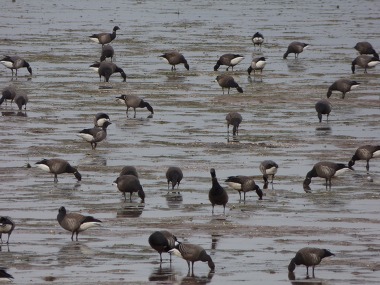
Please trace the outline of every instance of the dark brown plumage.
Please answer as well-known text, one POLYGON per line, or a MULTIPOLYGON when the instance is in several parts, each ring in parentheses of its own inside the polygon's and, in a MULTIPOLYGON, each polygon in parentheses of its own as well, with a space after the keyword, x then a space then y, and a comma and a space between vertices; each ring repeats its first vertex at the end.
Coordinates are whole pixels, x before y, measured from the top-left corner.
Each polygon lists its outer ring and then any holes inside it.
POLYGON ((17 105, 20 111, 21 109, 22 111, 22 106, 24 106, 24 110, 26 110, 26 106, 28 102, 28 97, 26 93, 22 92, 17 92, 16 97, 15 95, 14 101, 17 105))
MULTIPOLYGON (((160 262, 162 262, 162 253, 164 252, 168 252, 175 247, 175 243, 177 239, 173 234, 168 231, 164 230, 160 231, 157 231, 153 233, 149 236, 148 243, 149 241, 150 246, 158 252, 160 256, 160 262)), ((171 253, 169 253, 170 257, 170 263, 171 261, 171 253)))
POLYGON ((369 171, 369 160, 373 158, 380 157, 380 145, 366 145, 359 147, 355 152, 348 164, 349 167, 352 167, 355 163, 355 161, 360 160, 365 160, 366 162, 366 169, 368 173, 369 171))
POLYGON ((101 62, 96 62, 90 66, 93 70, 97 71, 99 75, 100 81, 102 76, 104 77, 105 82, 109 82, 109 79, 112 74, 117 72, 120 73, 123 79, 123 82, 127 81, 126 80, 126 75, 123 70, 115 64, 116 63, 103 61, 101 62))
POLYGON ((154 113, 152 106, 147 102, 137 96, 133 95, 122 95, 118 97, 115 97, 122 102, 124 102, 127 107, 126 113, 128 118, 128 112, 129 108, 133 108, 134 112, 134 118, 136 118, 136 108, 147 108, 151 113, 152 116, 154 113))
POLYGON ((332 96, 332 91, 337 91, 342 92, 342 99, 344 99, 346 94, 347 93, 354 89, 358 87, 360 83, 357 83, 359 82, 348 79, 338 79, 340 80, 336 80, 328 89, 327 94, 327 98, 330 98, 331 94, 332 96))
POLYGON ((23 68, 27 68, 27 69, 31 76, 32 74, 32 68, 31 68, 29 63, 24 59, 18 56, 6 56, 0 60, 1 63, 6 67, 12 70, 12 76, 13 78, 14 72, 13 70, 15 70, 16 76, 18 75, 17 73, 18 69, 23 68))
POLYGON ((179 185, 183 177, 183 173, 181 169, 178 167, 169 167, 166 172, 166 176, 168 185, 168 192, 169 190, 170 181, 172 184, 172 190, 174 191, 175 186, 177 185, 177 191, 179 186, 179 185))
POLYGON ((303 50, 307 48, 310 45, 308 44, 296 41, 295 41, 291 43, 290 43, 287 49, 287 50, 283 56, 283 60, 284 58, 285 60, 290 53, 294 53, 295 54, 295 58, 298 58, 298 55, 303 52, 303 50))
POLYGON ((119 176, 126 175, 133 175, 138 178, 138 173, 135 167, 133 166, 125 166, 121 171, 119 175, 119 176))
POLYGON ((54 174, 54 182, 58 182, 57 174, 68 173, 73 173, 75 177, 78 181, 81 181, 81 175, 76 168, 73 167, 65 160, 57 158, 52 158, 54 159, 44 159, 38 162, 36 162, 37 167, 38 167, 43 170, 54 174))
POLYGON ((239 175, 237 176, 232 176, 228 177, 225 181, 231 188, 239 192, 240 202, 241 200, 241 192, 243 192, 244 196, 244 203, 246 196, 246 192, 252 191, 256 191, 256 193, 259 197, 259 200, 262 200, 263 193, 259 186, 255 184, 254 177, 250 176, 247 176, 239 175))
POLYGON ((145 199, 145 194, 139 180, 136 176, 132 175, 122 175, 117 178, 114 182, 116 185, 119 191, 123 193, 126 202, 126 193, 130 193, 130 202, 132 202, 132 193, 137 192, 138 196, 141 198, 141 202, 144 203, 145 199))
POLYGON ((277 163, 272 160, 265 160, 261 162, 259 167, 260 171, 263 175, 264 185, 264 189, 265 189, 268 183, 268 178, 271 177, 271 183, 273 184, 274 177, 277 172, 278 168, 279 167, 277 163))
POLYGON ((9 87, 5 87, 2 91, 2 97, 0 99, 0 105, 5 101, 7 105, 7 100, 11 100, 11 105, 17 93, 16 89, 12 86, 7 86, 9 87))
POLYGON ((317 115, 320 123, 322 122, 322 115, 327 115, 327 122, 330 113, 332 109, 332 107, 329 101, 325 99, 322 99, 318 101, 317 102, 315 105, 315 110, 317 111, 317 115))
POLYGON ((209 199, 212 205, 212 213, 214 213, 214 206, 217 205, 223 205, 224 210, 223 211, 224 214, 226 205, 228 202, 228 195, 226 191, 219 183, 216 177, 215 169, 211 168, 210 171, 211 176, 212 180, 212 186, 210 190, 209 191, 209 199))
POLYGON ((111 123, 110 121, 105 121, 102 126, 103 127, 96 127, 92 128, 84 129, 77 134, 77 135, 81 137, 86 141, 90 143, 93 150, 96 149, 97 143, 98 143, 104 140, 107 136, 107 127, 112 124, 111 123))
POLYGON ((211 271, 214 271, 215 267, 215 265, 210 255, 207 254, 203 247, 193 244, 177 242, 175 247, 169 251, 171 253, 186 260, 188 264, 188 271, 190 274, 190 262, 192 265, 192 274, 194 274, 194 263, 198 261, 207 262, 209 267, 211 271))
POLYGON ((15 227, 15 224, 11 218, 7 216, 3 216, 1 217, 0 218, 0 239, 1 243, 3 243, 2 238, 2 234, 8 234, 7 242, 6 242, 8 245, 10 236, 11 235, 15 227))
POLYGON ((116 31, 121 29, 117 26, 114 26, 113 31, 112 33, 100 33, 89 36, 91 40, 97 43, 102 44, 102 46, 109 43, 116 38, 116 31))
POLYGON ((328 188, 327 187, 331 188, 331 181, 332 177, 337 176, 345 172, 350 169, 352 170, 352 168, 342 163, 337 163, 326 161, 316 163, 313 167, 312 170, 308 172, 305 179, 303 183, 304 188, 305 192, 310 190, 309 186, 313 177, 317 177, 324 178, 326 181, 326 189, 328 188))
POLYGON ((238 135, 238 130, 239 126, 242 121, 242 116, 237 112, 231 112, 226 115, 227 127, 227 136, 229 136, 229 126, 232 125, 233 127, 233 136, 238 135))
POLYGON ((86 230, 92 227, 101 225, 101 221, 91 216, 85 216, 81 214, 77 213, 67 213, 65 207, 64 208, 63 206, 59 208, 59 212, 57 216, 57 220, 60 225, 64 229, 71 232, 72 233, 71 240, 73 240, 74 232, 76 235, 76 240, 78 241, 78 233, 86 230))
POLYGON ((105 45, 102 47, 102 51, 100 59, 101 62, 105 60, 107 59, 105 58, 111 58, 111 62, 113 61, 114 51, 113 47, 110 45, 105 45))
POLYGON ((296 254, 294 258, 290 261, 288 268, 289 272, 293 272, 295 269, 297 264, 298 265, 305 265, 307 269, 307 278, 309 275, 308 268, 312 266, 312 275, 313 279, 315 277, 314 272, 315 266, 319 264, 322 260, 322 259, 326 257, 333 256, 334 254, 329 251, 330 250, 325 249, 306 247, 301 249, 296 253, 296 254))
POLYGON ((379 58, 379 56, 376 52, 373 47, 369 42, 365 41, 361 42, 358 42, 354 47, 359 53, 360 55, 367 54, 367 55, 371 54, 375 57, 379 58))
POLYGON ((380 63, 380 62, 379 58, 373 56, 367 55, 360 55, 353 60, 352 63, 351 69, 353 74, 354 74, 356 69, 356 65, 362 68, 364 68, 364 73, 367 73, 367 69, 375 67, 376 65, 380 63))
POLYGON ((266 64, 266 60, 265 57, 255 57, 257 58, 253 58, 251 63, 248 69, 247 70, 249 76, 253 70, 255 76, 256 71, 260 71, 261 75, 266 64))
POLYGON ((228 89, 228 93, 229 95, 230 88, 236 88, 239 93, 243 93, 243 89, 238 85, 232 76, 228 75, 220 75, 216 77, 216 80, 221 87, 222 87, 223 93, 224 95, 224 88, 226 88, 228 89))
POLYGON ((254 45, 254 47, 259 46, 260 50, 261 48, 261 47, 264 41, 264 37, 260 32, 256 32, 252 37, 251 39, 254 45))
POLYGON ((226 68, 227 72, 230 66, 231 67, 233 71, 233 67, 240 63, 244 58, 244 57, 238 54, 223 54, 218 60, 215 66, 214 67, 214 71, 217 71, 220 66, 223 65, 227 66, 227 70, 226 68))
POLYGON ((160 56, 163 60, 172 66, 171 69, 172 71, 176 70, 176 68, 175 66, 179 64, 184 64, 185 68, 188 70, 189 70, 189 66, 187 61, 183 55, 183 54, 180 53, 176 51, 171 51, 173 52, 167 52, 160 56))

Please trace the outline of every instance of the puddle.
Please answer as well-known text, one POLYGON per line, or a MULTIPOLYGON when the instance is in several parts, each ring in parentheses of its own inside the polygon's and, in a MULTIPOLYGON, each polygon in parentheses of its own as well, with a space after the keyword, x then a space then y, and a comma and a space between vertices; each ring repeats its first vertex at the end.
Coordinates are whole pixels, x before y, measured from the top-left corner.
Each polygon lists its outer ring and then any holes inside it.
POLYGON ((323 179, 313 178, 310 193, 303 192, 302 181, 317 161, 326 160, 347 163, 359 145, 379 143, 379 67, 351 75, 350 64, 357 54, 353 47, 357 41, 369 40, 376 49, 380 49, 380 42, 373 36, 378 27, 378 17, 373 1, 336 3, 327 1, 311 2, 257 1, 253 3, 217 1, 153 2, 117 0, 107 4, 78 1, 36 1, 26 3, 17 0, 4 2, 2 20, 2 55, 16 53, 28 59, 33 69, 33 78, 28 77, 26 70, 20 68, 18 77, 12 79, 10 70, 0 65, 0 88, 12 85, 28 93, 29 101, 26 111, 19 111, 16 104, 4 103, 0 106, 2 125, 1 129, 0 174, 1 184, 0 215, 11 216, 17 225, 8 244, 0 244, 0 267, 6 267, 15 284, 39 284, 49 282, 64 284, 252 284, 252 280, 262 284, 377 284, 380 277, 378 210, 380 177, 380 160, 370 160, 370 175, 365 172, 365 162, 356 161, 355 172, 333 179, 331 190, 326 190, 323 179), (168 253, 160 266, 158 253, 150 248, 147 240, 151 233, 162 228, 171 231, 181 240, 201 245, 211 256, 216 266, 215 273, 210 273, 206 263, 196 262, 193 276, 187 274, 187 262, 174 256, 170 265, 168 253), (99 82, 99 76, 88 68, 100 55, 101 47, 88 39, 90 34, 110 31, 115 24, 121 28, 112 44, 116 55, 116 63, 128 76, 123 83, 118 73, 111 76, 109 83, 99 82), (275 160, 280 165, 273 184, 264 190, 263 201, 258 201, 256 192, 247 192, 245 203, 239 201, 238 192, 229 188, 224 181, 230 175, 251 175, 262 189, 263 181, 259 166, 266 159, 275 160), (328 248, 337 255, 316 266, 316 278, 305 280, 305 267, 297 267, 294 277, 289 279, 287 266, 297 250, 306 246, 328 248), (56 216, 61 205, 72 211, 91 215, 103 221, 102 226, 80 233, 78 242, 71 242, 69 233, 57 225, 56 216), (212 69, 220 55, 231 52, 245 55, 245 59, 229 72, 242 87, 245 93, 223 94, 215 79, 219 73, 212 69), (325 98, 328 86, 340 77, 361 81, 361 87, 349 93, 343 101, 336 93, 329 99, 333 107, 328 121, 319 122, 313 105, 321 98, 325 98), (135 166, 146 195, 145 204, 134 194, 130 204, 112 184, 125 165, 135 166), (93 115, 106 112, 112 120, 106 139, 93 151, 76 133, 93 125, 93 115), (53 176, 36 168, 35 161, 55 157, 65 158, 82 173, 82 182, 77 182, 72 174, 60 174, 58 184, 53 184, 53 176), (213 216, 207 194, 211 186, 210 168, 215 168, 220 184, 228 190, 229 199, 224 216, 222 206, 217 206, 213 216), (136 119, 126 117, 126 106, 117 103, 115 98, 123 94, 138 95, 154 107, 153 117, 147 109, 137 109, 136 119), (188 72, 181 64, 175 73, 157 56, 174 49, 183 53, 191 66, 188 72), (180 166, 185 175, 177 192, 168 194, 165 173, 169 166, 180 166), (229 111, 238 111, 243 117, 238 136, 228 138, 225 117, 229 111), (281 58, 287 46, 293 39, 307 42, 311 46, 295 59, 290 55, 286 61, 281 58), (267 62, 263 74, 249 77, 246 71, 252 58, 265 55, 267 62), (254 48, 250 38, 257 30, 264 34, 265 41, 261 51, 254 48))

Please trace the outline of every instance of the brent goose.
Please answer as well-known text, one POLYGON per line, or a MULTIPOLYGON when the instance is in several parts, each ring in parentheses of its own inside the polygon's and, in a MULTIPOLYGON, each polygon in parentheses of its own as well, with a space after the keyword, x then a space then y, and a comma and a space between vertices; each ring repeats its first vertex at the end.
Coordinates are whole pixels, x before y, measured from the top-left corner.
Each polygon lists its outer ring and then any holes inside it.
POLYGON ((81 175, 76 168, 72 167, 66 160, 57 158, 52 158, 54 159, 44 159, 38 162, 36 162, 37 167, 47 172, 54 174, 54 182, 58 182, 57 174, 68 173, 73 173, 75 177, 78 181, 81 181, 81 175))
POLYGON ((314 272, 315 266, 319 264, 322 260, 323 258, 335 255, 329 251, 330 250, 325 249, 306 247, 299 250, 291 261, 288 267, 289 272, 293 272, 295 269, 297 264, 298 265, 305 265, 307 269, 307 277, 309 277, 308 267, 312 267, 312 275, 313 279, 315 277, 314 272))
POLYGON ((329 97, 331 96, 333 91, 337 91, 342 92, 342 99, 344 99, 346 94, 347 93, 354 89, 358 87, 360 83, 357 83, 359 82, 348 79, 338 79, 340 80, 336 80, 328 89, 327 94, 327 98, 331 98, 329 97))
POLYGON ((115 98, 117 98, 119 102, 123 102, 127 107, 126 113, 128 118, 128 112, 129 108, 133 108, 134 112, 134 118, 136 118, 136 108, 147 108, 151 113, 151 117, 154 113, 152 106, 147 102, 137 96, 133 95, 122 95, 118 97, 115 98))
POLYGON ((57 220, 61 227, 66 230, 71 232, 72 233, 71 240, 73 240, 74 232, 76 235, 76 239, 78 242, 78 235, 79 233, 88 229, 95 226, 100 226, 102 222, 99 220, 91 216, 85 216, 81 214, 77 213, 67 213, 65 207, 61 206, 58 211, 57 220))
POLYGON ((120 176, 115 180, 113 184, 116 185, 119 191, 122 192, 125 200, 126 202, 126 192, 130 193, 130 202, 132 202, 131 198, 132 194, 132 193, 137 192, 138 195, 141 199, 141 203, 144 203, 145 199, 145 194, 139 180, 136 176, 132 175, 124 175, 120 176))
POLYGON ((114 51, 113 47, 110 45, 105 45, 102 47, 102 51, 100 59, 101 62, 105 60, 107 59, 105 58, 111 58, 111 62, 113 61, 114 51))
POLYGON ((369 160, 373 158, 380 157, 380 145, 366 145, 359 147, 355 152, 348 164, 349 167, 352 167, 355 163, 355 161, 360 160, 365 160, 366 162, 366 169, 368 173, 369 171, 369 160))
POLYGON ((7 105, 7 100, 11 100, 11 105, 17 93, 16 89, 12 86, 7 86, 9 87, 5 87, 2 91, 2 97, 0 99, 0 105, 5 101, 7 105))
POLYGON ((364 68, 364 73, 367 73, 367 69, 375 67, 376 65, 380 63, 380 61, 378 57, 371 56, 367 55, 360 55, 353 60, 352 63, 351 69, 353 74, 355 73, 355 66, 357 65, 362 68, 364 68))
POLYGON ((230 66, 231 67, 233 71, 233 67, 241 62, 244 58, 244 57, 238 54, 223 54, 218 60, 215 66, 214 67, 214 71, 217 71, 220 66, 223 65, 227 66, 227 70, 226 68, 227 72, 230 66))
POLYGON ((12 70, 12 77, 14 75, 14 71, 13 70, 16 70, 16 74, 15 74, 17 77, 17 70, 26 67, 31 76, 32 74, 32 69, 27 61, 22 58, 18 56, 6 56, 0 60, 1 63, 6 67, 12 70))
POLYGON ((3 243, 2 238, 2 234, 8 234, 7 245, 9 242, 9 238, 15 227, 15 224, 11 218, 7 216, 3 216, 1 217, 0 218, 0 239, 1 243, 3 243))
POLYGON ((284 58, 285 60, 290 53, 294 53, 295 54, 295 58, 298 58, 298 55, 303 52, 303 50, 307 48, 310 45, 308 44, 296 41, 295 41, 291 43, 290 43, 287 49, 287 50, 283 56, 283 60, 284 58))
POLYGON ((176 245, 173 249, 169 250, 169 253, 172 253, 177 256, 187 261, 188 265, 188 273, 190 273, 190 262, 192 265, 192 274, 194 274, 194 263, 197 261, 208 262, 208 265, 211 271, 214 271, 215 267, 215 265, 210 255, 207 254, 204 248, 198 245, 187 243, 183 243, 176 241, 176 245))
POLYGON ((253 70, 255 76, 256 71, 260 71, 261 75, 263 70, 266 64, 266 60, 265 57, 257 57, 252 60, 251 64, 247 70, 248 74, 250 75, 253 70))
POLYGON ((225 181, 231 188, 239 192, 240 202, 241 200, 241 192, 243 192, 244 198, 244 203, 245 201, 246 192, 252 191, 256 191, 256 193, 259 197, 259 200, 262 200, 263 193, 259 186, 255 184, 254 177, 250 176, 245 176, 239 175, 237 176, 232 176, 228 177, 225 181))
MULTIPOLYGON (((168 231, 164 230, 160 231, 157 231, 151 234, 148 239, 150 246, 158 252, 160 256, 160 262, 162 262, 162 253, 164 252, 168 252, 175 247, 175 243, 177 239, 173 234, 168 231)), ((169 252, 170 258, 170 263, 171 261, 171 255, 169 252)))
POLYGON ((79 136, 91 144, 92 149, 96 149, 97 143, 103 141, 107 136, 107 127, 112 123, 108 121, 105 121, 102 126, 103 127, 97 127, 86 129, 84 129, 77 134, 79 136))
POLYGON ((166 172, 166 176, 168 185, 168 190, 169 192, 169 187, 170 181, 172 184, 172 190, 174 191, 175 186, 177 185, 177 191, 179 186, 179 185, 183 177, 183 173, 181 169, 178 167, 169 167, 166 172))
POLYGON ((103 125, 106 121, 110 122, 110 118, 108 114, 104 113, 97 113, 94 117, 94 126, 97 127, 103 127, 103 125))
POLYGON ((109 79, 112 74, 118 72, 120 73, 123 79, 123 82, 127 81, 126 80, 126 75, 123 70, 123 69, 118 67, 115 63, 111 62, 101 61, 103 62, 95 62, 94 64, 90 65, 91 69, 92 69, 98 72, 100 80, 101 82, 101 78, 103 75, 105 82, 109 82, 109 79))
POLYGON ((353 170, 352 168, 342 163, 337 163, 326 161, 316 163, 313 167, 312 170, 308 172, 305 179, 303 183, 304 188, 305 192, 310 190, 309 184, 310 186, 311 180, 314 176, 315 177, 325 178, 326 182, 326 190, 329 185, 330 190, 331 188, 331 178, 340 175, 344 173, 348 170, 353 170))
POLYGON ((171 69, 172 71, 176 70, 176 68, 175 66, 179 64, 184 64, 185 68, 188 70, 189 70, 189 66, 186 59, 185 58, 182 54, 176 51, 171 51, 173 52, 169 52, 162 54, 164 55, 158 56, 164 61, 172 66, 171 69))
POLYGON ((221 87, 222 87, 223 93, 224 95, 224 88, 226 88, 228 89, 228 93, 229 95, 230 88, 236 88, 239 93, 243 93, 243 89, 238 85, 232 76, 223 74, 225 75, 220 75, 216 77, 216 80, 221 87))
POLYGON ((329 101, 325 99, 320 99, 322 100, 317 101, 315 105, 315 110, 317 111, 317 115, 320 123, 322 122, 322 115, 327 115, 327 122, 330 113, 332 109, 332 107, 329 101))
POLYGON ((102 44, 102 46, 109 43, 116 38, 116 31, 121 29, 117 26, 114 26, 113 31, 112 33, 100 33, 89 36, 91 40, 97 43, 102 44))
POLYGON ((227 127, 227 134, 229 137, 229 126, 232 125, 233 127, 233 136, 238 135, 238 130, 239 126, 242 121, 242 116, 237 112, 231 112, 226 115, 227 127))
POLYGON ((226 191, 219 183, 216 177, 215 169, 211 167, 210 172, 212 180, 212 186, 210 190, 209 191, 209 199, 212 205, 212 213, 214 213, 214 206, 217 205, 223 205, 224 211, 223 209, 223 213, 225 213, 225 207, 228 202, 228 195, 226 191))
POLYGON ((362 42, 358 42, 354 47, 359 53, 360 55, 367 54, 371 54, 375 57, 379 58, 379 56, 376 52, 373 47, 369 42, 364 41, 362 42))
POLYGON ((256 32, 252 37, 251 39, 254 45, 254 47, 257 46, 259 46, 260 49, 264 41, 264 37, 260 32, 256 32))

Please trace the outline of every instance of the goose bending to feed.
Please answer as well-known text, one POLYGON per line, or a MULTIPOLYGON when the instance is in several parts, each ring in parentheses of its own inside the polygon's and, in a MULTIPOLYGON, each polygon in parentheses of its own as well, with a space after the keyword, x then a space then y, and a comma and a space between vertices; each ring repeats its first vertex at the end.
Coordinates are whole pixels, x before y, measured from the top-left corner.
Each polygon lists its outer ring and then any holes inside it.
POLYGON ((268 178, 271 177, 271 183, 273 184, 274 177, 277 172, 278 168, 278 164, 272 160, 265 160, 261 162, 259 168, 261 173, 263 174, 264 186, 267 186, 268 182, 268 178))
POLYGON ((336 163, 327 161, 323 161, 315 164, 311 170, 307 173, 306 177, 303 183, 304 190, 306 191, 310 191, 310 187, 309 186, 313 177, 317 177, 324 178, 326 181, 326 191, 327 189, 328 185, 331 190, 331 181, 332 177, 335 177, 344 173, 349 170, 353 170, 352 168, 342 163, 336 163))
POLYGON ((117 72, 120 73, 123 79, 123 82, 127 81, 126 80, 126 75, 123 70, 115 64, 116 63, 103 61, 101 62, 96 62, 89 67, 99 73, 100 82, 101 82, 101 78, 103 75, 105 82, 109 82, 109 79, 112 74, 117 72))
POLYGON ((149 236, 148 241, 151 247, 159 253, 160 257, 160 262, 162 262, 162 253, 165 252, 169 252, 170 258, 170 263, 171 261, 171 252, 170 254, 169 251, 175 247, 175 243, 177 240, 176 236, 175 236, 171 233, 169 231, 164 230, 160 231, 157 231, 153 233, 149 236))
POLYGON ((347 93, 356 88, 361 84, 356 81, 348 79, 338 79, 340 80, 336 80, 328 89, 327 94, 327 98, 331 98, 329 97, 331 96, 333 91, 338 91, 342 93, 342 99, 344 99, 346 94, 347 93))
POLYGON ((173 192, 175 187, 177 184, 177 191, 179 187, 179 185, 183 177, 183 173, 181 169, 178 167, 169 167, 166 172, 166 176, 168 185, 168 192, 170 183, 172 184, 172 190, 173 192))
POLYGON ((328 123, 328 118, 330 113, 332 109, 332 107, 329 101, 325 99, 322 99, 318 101, 317 102, 315 105, 315 110, 317 111, 317 115, 320 123, 322 122, 322 115, 326 115, 327 117, 327 121, 328 123))
POLYGON ((57 220, 61 227, 66 230, 71 232, 72 233, 71 238, 72 241, 75 232, 76 236, 76 240, 78 241, 78 235, 79 233, 88 229, 95 226, 100 226, 102 222, 99 220, 91 216, 85 216, 81 214, 77 213, 67 213, 65 207, 61 206, 58 211, 57 220))
POLYGON ((238 130, 239 126, 242 121, 242 116, 237 112, 231 112, 226 115, 227 127, 227 136, 229 136, 229 126, 232 125, 233 127, 233 136, 238 135, 238 130))
POLYGON ((21 109, 22 111, 22 106, 24 106, 24 110, 26 110, 26 106, 29 100, 27 94, 23 92, 17 92, 16 97, 15 95, 14 101, 17 105, 20 111, 21 109))
POLYGON ((1 243, 3 243, 2 236, 2 234, 8 234, 7 242, 6 242, 8 245, 10 236, 11 235, 15 227, 15 224, 11 218, 7 216, 3 216, 1 217, 0 218, 0 239, 1 243))
POLYGON ((133 166, 125 166, 121 171, 119 175, 119 176, 126 175, 133 175, 138 178, 138 173, 135 167, 133 166))
POLYGON ((12 282, 12 278, 13 279, 15 278, 10 274, 6 272, 6 268, 2 267, 0 267, 0 283, 5 282, 12 282))
POLYGON ((145 199, 145 194, 139 180, 136 176, 132 175, 123 175, 119 177, 114 181, 114 185, 116 185, 119 191, 123 193, 124 199, 126 202, 126 192, 130 193, 130 202, 132 202, 132 193, 137 192, 138 195, 141 199, 141 203, 144 203, 145 199))
POLYGON ((116 37, 116 31, 121 29, 117 26, 114 26, 112 33, 100 33, 89 36, 91 40, 97 43, 102 44, 102 46, 109 43, 115 39, 116 37))
POLYGON ((115 98, 117 98, 119 102, 123 102, 127 107, 126 113, 128 118, 128 112, 129 108, 133 108, 134 112, 134 118, 136 118, 136 108, 147 108, 151 113, 151 117, 154 113, 152 106, 147 102, 137 96, 133 95, 122 95, 118 97, 115 98))
POLYGON ((259 197, 259 200, 262 200, 263 193, 259 186, 255 184, 254 178, 250 176, 244 176, 240 175, 238 176, 231 176, 229 177, 224 181, 228 183, 226 184, 229 186, 233 189, 239 192, 240 202, 241 200, 241 192, 243 192, 244 196, 244 203, 246 196, 246 192, 252 191, 256 191, 256 193, 259 197))
POLYGON ((240 63, 244 58, 244 57, 238 54, 223 54, 218 60, 215 66, 214 67, 214 71, 217 71, 221 65, 223 65, 227 66, 226 71, 231 67, 233 72, 233 67, 240 63))
POLYGON ((97 113, 94 117, 94 126, 97 127, 103 127, 103 126, 106 121, 111 122, 109 115, 105 113, 97 113))
POLYGON ((212 205, 212 215, 214 212, 214 206, 217 205, 223 205, 224 211, 223 209, 223 213, 225 213, 225 207, 228 202, 228 195, 226 191, 219 183, 216 177, 216 173, 214 168, 210 168, 210 172, 212 180, 212 186, 210 190, 209 191, 209 199, 212 205))
POLYGON ((285 60, 290 53, 294 53, 295 54, 295 58, 298 58, 298 55, 304 51, 304 49, 308 48, 309 44, 304 43, 296 41, 290 43, 287 49, 287 50, 283 56, 283 60, 284 58, 285 60))
POLYGON ((24 59, 18 56, 6 56, 0 60, 1 63, 6 67, 12 70, 12 78, 14 74, 14 70, 16 71, 15 73, 16 77, 18 75, 17 73, 18 69, 23 68, 27 68, 27 69, 31 76, 32 74, 32 69, 29 63, 24 59))
POLYGON ((306 266, 307 270, 307 277, 309 277, 309 273, 308 271, 309 267, 312 267, 312 275, 313 279, 315 277, 314 272, 315 266, 319 264, 322 260, 323 258, 336 255, 327 250, 328 249, 313 248, 309 247, 305 247, 305 248, 300 249, 292 259, 289 264, 288 267, 289 272, 294 272, 296 265, 302 265, 306 266))
POLYGON ((176 70, 176 68, 175 66, 179 64, 184 64, 184 66, 188 71, 189 69, 189 65, 183 54, 180 53, 176 51, 171 51, 173 52, 167 52, 160 56, 159 57, 167 63, 171 65, 171 69, 172 71, 176 70))
POLYGON ((0 99, 0 105, 5 101, 7 105, 7 100, 11 100, 11 105, 17 93, 16 89, 12 86, 7 86, 9 87, 5 87, 2 91, 2 97, 0 99))
POLYGON ((369 160, 373 158, 380 157, 380 145, 363 145, 365 146, 360 146, 355 152, 348 164, 349 168, 353 166, 357 160, 365 160, 366 162, 366 169, 368 173, 369 171, 369 160))
POLYGON ((105 121, 102 126, 103 127, 97 127, 86 129, 84 129, 77 134, 77 135, 81 137, 86 141, 90 143, 93 150, 96 149, 97 143, 98 143, 104 140, 107 136, 107 127, 112 123, 108 121, 105 121))
POLYGON ((188 265, 188 271, 190 274, 190 263, 192 264, 191 268, 193 275, 194 273, 194 263, 198 261, 207 262, 209 267, 211 271, 215 271, 215 265, 210 255, 208 255, 204 248, 198 245, 187 243, 183 243, 176 241, 176 245, 173 249, 169 250, 169 253, 172 253, 177 256, 187 261, 188 265))
POLYGON ((254 47, 259 46, 260 50, 261 48, 261 47, 264 41, 264 37, 260 32, 256 32, 252 37, 251 39, 254 45, 254 47))
POLYGON ((220 75, 216 77, 216 80, 221 87, 222 87, 223 93, 224 95, 224 88, 227 88, 228 90, 228 95, 230 91, 230 88, 236 88, 239 93, 243 93, 243 89, 238 85, 232 76, 228 75, 220 75))
POLYGON ((248 74, 249 76, 253 70, 255 76, 256 71, 260 71, 261 75, 266 64, 266 60, 265 57, 257 57, 252 60, 251 64, 247 70, 248 74))
POLYGON ((54 174, 54 182, 57 183, 58 179, 57 175, 59 174, 66 173, 72 173, 78 181, 81 181, 81 175, 76 168, 72 167, 66 160, 57 158, 52 158, 54 159, 44 159, 38 162, 36 162, 37 167, 47 172, 54 174))
POLYGON ((100 62, 107 60, 105 59, 107 58, 111 58, 111 62, 113 61, 114 51, 113 47, 110 45, 104 45, 102 48, 102 54, 101 52, 100 62))
POLYGON ((364 68, 364 73, 367 73, 367 69, 375 67, 376 65, 380 63, 380 61, 378 57, 371 56, 367 55, 360 55, 353 60, 352 63, 351 69, 353 74, 355 74, 356 66, 356 65, 359 67, 364 68))
POLYGON ((375 57, 379 58, 379 56, 370 43, 366 41, 362 41, 364 42, 358 42, 354 47, 359 53, 361 55, 365 54, 370 55, 370 54, 374 56, 375 57))

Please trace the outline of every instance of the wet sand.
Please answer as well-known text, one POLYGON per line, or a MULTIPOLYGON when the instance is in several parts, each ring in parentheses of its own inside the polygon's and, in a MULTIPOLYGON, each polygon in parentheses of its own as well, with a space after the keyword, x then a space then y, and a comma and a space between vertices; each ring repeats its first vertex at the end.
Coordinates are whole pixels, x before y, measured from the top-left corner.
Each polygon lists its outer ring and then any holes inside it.
POLYGON ((325 160, 347 163, 359 145, 379 143, 380 96, 379 91, 380 68, 376 68, 351 74, 351 62, 358 54, 352 47, 359 41, 368 40, 376 50, 380 49, 378 26, 379 18, 375 1, 322 2, 240 1, 185 1, 175 2, 113 1, 109 3, 86 1, 34 1, 6 1, 1 12, 1 55, 18 54, 29 61, 33 69, 33 78, 28 78, 26 69, 20 69, 18 78, 11 78, 11 71, 0 65, 0 88, 11 84, 29 94, 28 111, 19 113, 16 104, 0 105, 2 115, 0 169, 1 188, 0 215, 10 215, 17 224, 8 245, 1 244, 0 266, 7 267, 16 284, 42 284, 52 282, 59 284, 226 284, 288 284, 376 284, 380 278, 379 236, 380 160, 370 160, 370 182, 363 161, 355 162, 355 172, 333 179, 331 191, 326 191, 323 179, 313 178, 311 185, 312 193, 305 193, 301 183, 316 161, 325 160), (160 267, 159 256, 148 244, 148 236, 157 229, 168 229, 181 240, 202 245, 217 264, 215 274, 210 274, 206 263, 195 263, 195 276, 187 276, 187 263, 175 256, 170 267, 168 254, 160 267), (239 193, 228 188, 224 181, 230 175, 254 175, 262 188, 263 183, 258 164, 265 159, 274 159, 280 166, 273 186, 266 190, 264 200, 258 202, 256 193, 249 192, 245 203, 239 203, 239 193), (116 62, 128 75, 125 83, 117 73, 112 76, 109 83, 99 82, 99 76, 88 67, 100 57, 101 48, 87 37, 96 32, 110 32, 115 24, 121 28, 112 44, 116 54, 116 62), (297 250, 306 245, 330 249, 337 256, 324 260, 316 269, 316 279, 305 280, 306 268, 296 267, 296 281, 288 281, 287 265, 297 250), (71 242, 70 235, 57 224, 56 216, 61 205, 72 211, 90 214, 103 221, 103 227, 91 229, 79 235, 79 242, 71 242), (146 203, 141 205, 136 195, 131 203, 125 203, 121 193, 112 184, 125 164, 136 166, 146 194, 146 203), (319 123, 314 105, 320 98, 325 98, 328 86, 340 78, 351 78, 362 83, 359 88, 346 95, 343 101, 337 92, 330 99, 333 109, 328 122, 319 123), (222 65, 216 73, 212 68, 223 53, 238 53, 246 56, 242 62, 229 72, 244 90, 243 95, 234 90, 224 96, 214 77, 226 70, 222 65), (100 142, 95 151, 75 133, 92 126, 94 113, 107 112, 112 120, 106 141, 100 142), (65 158, 82 173, 82 181, 77 184, 72 174, 60 175, 58 184, 53 184, 53 176, 35 168, 35 161, 53 157, 65 158), (216 207, 213 216, 207 194, 212 184, 209 171, 212 167, 230 195, 225 217, 222 207, 216 207), (122 94, 138 95, 151 104, 155 112, 152 119, 146 109, 137 109, 137 119, 126 118, 125 106, 117 104, 115 97, 122 94), (172 165, 181 167, 185 176, 180 186, 182 201, 174 201, 167 196, 166 169, 172 165), (182 52, 190 64, 189 72, 181 64, 175 73, 157 57, 172 48, 182 52), (237 141, 228 143, 225 116, 229 111, 239 111, 243 117, 237 141), (286 61, 281 57, 292 40, 299 40, 312 45, 296 59, 291 54, 286 61), (252 58, 261 55, 268 59, 262 76, 249 77, 246 71, 252 58), (265 41, 261 51, 253 47, 251 36, 257 31, 264 33, 265 41))

